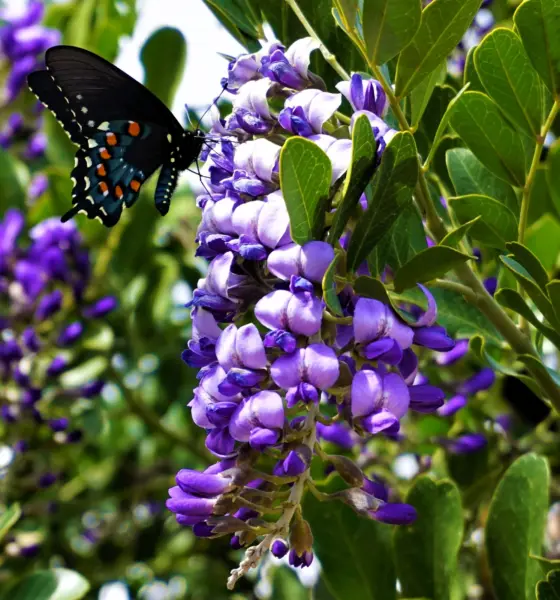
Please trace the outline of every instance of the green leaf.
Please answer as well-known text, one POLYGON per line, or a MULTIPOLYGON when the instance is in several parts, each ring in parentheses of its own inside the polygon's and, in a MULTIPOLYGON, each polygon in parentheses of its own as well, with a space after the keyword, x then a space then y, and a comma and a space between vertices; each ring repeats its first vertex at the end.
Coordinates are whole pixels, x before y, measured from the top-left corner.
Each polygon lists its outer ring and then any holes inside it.
MULTIPOLYGON (((498 345, 502 343, 502 339, 492 323, 475 307, 470 304, 459 294, 452 291, 428 286, 429 290, 435 298, 438 308, 438 323, 447 329, 449 334, 457 338, 479 336, 498 345)), ((391 296, 395 302, 413 302, 425 310, 427 306, 426 298, 419 290, 412 289, 396 294, 392 293, 391 296)))
POLYGON ((427 138, 431 141, 435 140, 436 134, 440 128, 443 117, 447 113, 449 105, 456 96, 456 91, 448 85, 441 86, 437 85, 434 89, 425 112, 421 120, 421 129, 426 134, 427 138))
POLYGON ((451 118, 451 125, 481 162, 498 177, 519 187, 523 187, 525 176, 525 155, 523 146, 518 135, 502 116, 497 105, 490 98, 479 92, 467 92, 458 100, 451 118))
POLYGON ((560 569, 560 559, 551 559, 540 556, 530 555, 531 558, 539 562, 543 569, 543 575, 548 575, 549 572, 560 569))
POLYGON ((480 215, 469 221, 468 221, 451 231, 443 238, 439 244, 443 246, 454 247, 458 246, 464 237, 469 231, 472 226, 479 221, 480 215))
POLYGON ((272 594, 269 600, 309 600, 308 591, 302 584, 293 570, 284 566, 275 569, 272 580, 272 594))
POLYGON ((560 600, 560 570, 553 570, 548 575, 546 581, 538 581, 536 591, 538 600, 560 600))
POLYGON ((322 566, 322 577, 331 596, 337 600, 348 600, 353 597, 362 600, 394 600, 396 596, 396 583, 391 540, 391 526, 358 516, 352 509, 341 502, 320 502, 311 494, 306 495, 303 512, 313 531, 314 539, 314 548, 322 566))
POLYGON ((400 54, 397 67, 396 82, 396 96, 402 98, 423 81, 422 80, 434 71, 456 46, 471 23, 480 6, 480 0, 433 0, 422 12, 421 25, 413 40, 400 54))
POLYGON ((323 278, 322 284, 323 292, 323 298, 327 306, 332 313, 339 316, 343 316, 343 313, 336 289, 335 276, 337 272, 337 267, 343 254, 339 251, 335 251, 335 257, 328 267, 323 278))
POLYGON ((70 45, 84 48, 88 47, 89 38, 93 30, 93 24, 97 0, 84 0, 75 4, 68 25, 65 29, 64 39, 64 43, 70 45))
POLYGON ((549 166, 546 173, 550 194, 555 205, 558 214, 560 214, 560 140, 557 140, 551 147, 549 151, 547 162, 549 166))
POLYGON ((391 228, 382 238, 367 259, 372 275, 379 275, 388 264, 394 271, 410 260, 413 256, 427 247, 426 235, 421 218, 414 204, 409 204, 401 213, 391 228))
POLYGON ((333 4, 340 16, 343 22, 345 27, 348 31, 352 31, 355 26, 358 9, 358 0, 333 0, 333 4))
POLYGON ((516 291, 508 288, 502 288, 496 292, 495 297, 496 301, 506 308, 512 310, 523 317, 545 336, 549 339, 560 349, 560 334, 540 321, 533 311, 516 291))
POLYGON ((513 31, 503 28, 497 28, 486 36, 475 52, 474 57, 476 68, 481 81, 489 95, 499 106, 512 122, 532 137, 539 136, 542 116, 542 105, 541 82, 527 55, 520 39, 513 31))
POLYGON ((356 225, 351 237, 348 249, 348 267, 349 271, 355 271, 381 239, 411 200, 412 192, 418 176, 418 166, 416 150, 413 136, 408 132, 399 132, 392 139, 385 150, 379 167, 372 182, 373 190, 367 209, 356 225))
POLYGON ((79 600, 84 597, 89 590, 90 586, 88 582, 83 576, 76 572, 68 569, 58 568, 53 569, 37 571, 27 576, 9 590, 9 594, 4 595, 2 600, 79 600))
POLYGON ((24 208, 27 194, 25 186, 29 177, 27 170, 24 165, 17 160, 10 152, 4 149, 0 148, 0 188, 2 195, 2 208, 6 207, 15 207, 24 208))
POLYGON ((559 323, 557 319, 550 301, 540 288, 538 284, 523 266, 509 256, 500 256, 500 260, 510 271, 521 285, 550 324, 557 327, 559 323))
POLYGON ((498 200, 517 214, 519 204, 516 194, 511 186, 497 177, 484 166, 468 148, 454 148, 446 152, 447 169, 457 196, 461 196, 473 194, 478 194, 498 200))
POLYGON ((321 238, 324 226, 324 217, 329 195, 332 172, 331 162, 323 150, 311 141, 300 137, 292 137, 284 144, 280 156, 280 182, 290 219, 291 236, 295 243, 302 245, 311 240, 321 238))
POLYGON ((469 89, 472 91, 477 91, 484 92, 485 90, 480 79, 476 70, 474 59, 474 53, 477 47, 472 47, 469 51, 466 58, 463 81, 463 85, 470 83, 469 89))
POLYGON ((410 122, 412 127, 417 127, 429 102, 436 85, 443 83, 447 74, 447 61, 444 61, 430 76, 422 81, 410 94, 410 122))
POLYGON ((259 21, 258 17, 253 10, 250 3, 246 0, 203 0, 219 15, 225 15, 230 22, 243 33, 256 40, 263 38, 262 30, 259 21))
POLYGON ((399 269, 395 274, 394 282, 395 290, 399 292, 407 288, 413 287, 417 283, 423 283, 442 276, 449 271, 470 259, 472 257, 449 247, 437 245, 428 248, 417 254, 408 262, 399 269))
POLYGON ((8 508, 0 515, 0 542, 19 519, 21 515, 21 509, 19 503, 14 503, 8 508))
POLYGON ((514 15, 515 26, 519 32, 527 53, 533 65, 548 88, 554 94, 560 92, 560 0, 525 0, 517 9, 514 15))
POLYGON ((393 58, 411 42, 420 26, 422 11, 421 0, 363 0, 363 35, 366 45, 367 54, 374 64, 379 65, 384 64, 393 58))
POLYGON ((480 215, 481 220, 474 224, 470 231, 470 236, 489 246, 497 248, 505 248, 506 242, 516 239, 518 226, 515 214, 501 202, 487 196, 472 194, 471 195, 449 198, 449 204, 460 223, 466 223, 480 215))
POLYGON ((460 492, 451 480, 436 482, 427 476, 421 476, 415 482, 405 501, 415 507, 418 514, 416 521, 410 525, 397 527, 394 537, 397 571, 403 595, 410 598, 425 597, 435 600, 449 600, 451 596, 451 586, 457 566, 457 558, 463 535, 463 519, 460 492))
POLYGON ((526 230, 525 242, 527 246, 540 260, 544 268, 548 272, 553 272, 558 263, 560 254, 560 223, 555 217, 549 214, 544 214, 526 230))
POLYGON ((357 295, 378 300, 388 305, 391 305, 391 301, 383 284, 380 280, 366 276, 358 276, 353 284, 353 289, 357 295))
POLYGON ((334 214, 332 226, 328 235, 328 241, 334 245, 340 237, 358 202, 361 195, 374 174, 376 163, 376 154, 377 146, 368 117, 364 115, 360 115, 354 124, 352 134, 352 155, 350 167, 347 173, 342 192, 342 202, 334 214))
POLYGON ((179 30, 171 27, 163 27, 154 32, 142 47, 140 57, 145 70, 145 86, 169 107, 173 104, 174 97, 184 72, 186 61, 187 48, 185 39, 179 30), (165 67, 162 69, 162 57, 165 57, 165 67))
POLYGON ((548 281, 548 275, 546 270, 535 254, 528 248, 517 242, 512 242, 507 244, 507 250, 512 253, 514 257, 530 274, 541 288, 544 292, 548 281))
POLYGON ((542 572, 540 565, 530 558, 530 554, 539 554, 542 547, 548 504, 549 469, 545 459, 531 453, 520 457, 510 466, 496 489, 490 506, 485 535, 485 540, 494 591, 497 598, 501 600, 517 600, 534 598, 535 586, 542 572))
POLYGON ((554 278, 546 287, 547 291, 557 318, 560 322, 560 280, 554 278))
POLYGON ((103 356, 97 356, 82 363, 78 366, 68 371, 65 371, 60 377, 60 381, 63 387, 68 388, 74 388, 85 384, 99 377, 108 367, 108 359, 103 356))

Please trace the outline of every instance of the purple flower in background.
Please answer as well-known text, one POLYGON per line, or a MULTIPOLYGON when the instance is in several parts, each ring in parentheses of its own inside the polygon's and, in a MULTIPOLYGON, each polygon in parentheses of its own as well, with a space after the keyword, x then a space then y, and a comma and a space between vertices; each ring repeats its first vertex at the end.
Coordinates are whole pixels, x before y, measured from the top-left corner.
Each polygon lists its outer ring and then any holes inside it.
POLYGON ((378 81, 371 79, 364 79, 359 73, 353 73, 350 80, 338 83, 336 87, 345 97, 350 103, 354 111, 368 111, 380 117, 384 116, 388 108, 388 102, 384 91, 381 85, 378 81))

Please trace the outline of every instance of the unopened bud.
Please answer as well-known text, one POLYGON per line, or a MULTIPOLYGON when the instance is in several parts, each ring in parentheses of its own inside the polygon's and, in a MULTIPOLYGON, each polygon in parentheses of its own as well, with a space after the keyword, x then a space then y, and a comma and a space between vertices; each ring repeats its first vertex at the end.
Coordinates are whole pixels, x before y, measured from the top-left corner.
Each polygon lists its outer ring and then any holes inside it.
POLYGON ((354 487, 362 487, 364 480, 364 476, 360 468, 350 459, 346 457, 338 455, 331 455, 328 459, 345 482, 354 487))
POLYGON ((313 543, 313 537, 311 529, 307 521, 301 518, 302 517, 297 512, 291 527, 289 540, 291 548, 295 550, 296 554, 301 555, 308 551, 311 551, 313 543))

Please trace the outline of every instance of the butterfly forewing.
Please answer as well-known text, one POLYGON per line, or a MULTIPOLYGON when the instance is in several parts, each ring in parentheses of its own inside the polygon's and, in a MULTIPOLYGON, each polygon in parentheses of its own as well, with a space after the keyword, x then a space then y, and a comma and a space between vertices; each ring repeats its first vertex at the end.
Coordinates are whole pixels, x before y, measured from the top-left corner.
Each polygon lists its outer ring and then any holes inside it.
POLYGON ((55 115, 74 143, 79 146, 73 171, 72 209, 62 217, 65 221, 81 211, 91 218, 99 218, 106 226, 113 226, 119 219, 123 208, 132 206, 136 200, 141 186, 160 166, 164 165, 156 194, 156 206, 162 215, 166 213, 179 172, 187 167, 197 157, 203 140, 191 132, 185 132, 168 108, 154 95, 142 85, 109 62, 85 50, 69 46, 58 46, 47 50, 46 57, 47 70, 33 73, 28 78, 30 88, 55 115))

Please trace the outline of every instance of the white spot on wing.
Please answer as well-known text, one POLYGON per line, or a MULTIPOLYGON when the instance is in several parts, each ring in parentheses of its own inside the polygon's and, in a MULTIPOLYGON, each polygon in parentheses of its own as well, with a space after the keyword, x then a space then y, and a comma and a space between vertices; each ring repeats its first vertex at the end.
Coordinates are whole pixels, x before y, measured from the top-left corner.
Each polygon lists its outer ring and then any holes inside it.
POLYGON ((88 138, 88 147, 91 148, 96 148, 98 145, 98 143, 94 140, 90 138, 89 140, 88 138))
POLYGON ((96 128, 102 131, 106 131, 109 129, 109 125, 110 125, 108 121, 104 121, 106 122, 103 122, 96 128))

